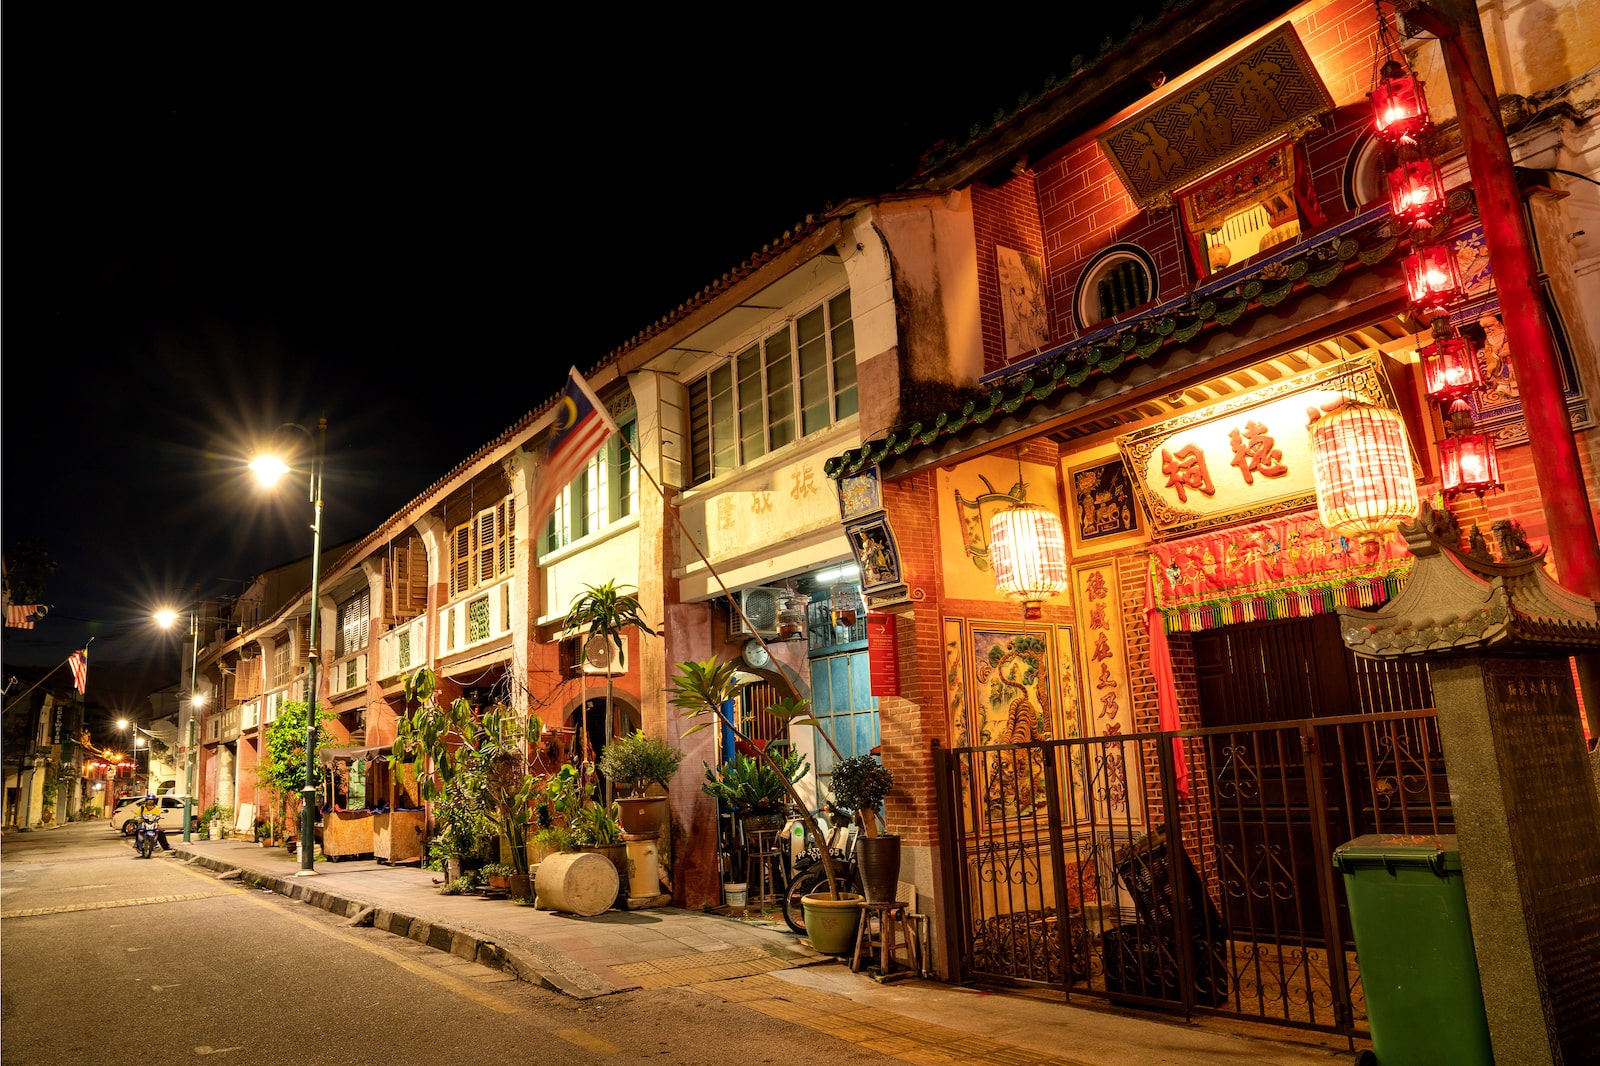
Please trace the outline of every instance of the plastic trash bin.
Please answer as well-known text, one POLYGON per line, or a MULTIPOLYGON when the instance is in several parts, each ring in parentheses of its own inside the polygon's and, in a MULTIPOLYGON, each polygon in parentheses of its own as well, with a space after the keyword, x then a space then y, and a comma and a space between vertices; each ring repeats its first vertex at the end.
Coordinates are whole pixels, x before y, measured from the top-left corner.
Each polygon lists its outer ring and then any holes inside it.
POLYGON ((1379 1066, 1492 1065, 1493 1059, 1455 836, 1364 835, 1337 847, 1333 857, 1344 881, 1372 1035, 1373 1050, 1379 1066))

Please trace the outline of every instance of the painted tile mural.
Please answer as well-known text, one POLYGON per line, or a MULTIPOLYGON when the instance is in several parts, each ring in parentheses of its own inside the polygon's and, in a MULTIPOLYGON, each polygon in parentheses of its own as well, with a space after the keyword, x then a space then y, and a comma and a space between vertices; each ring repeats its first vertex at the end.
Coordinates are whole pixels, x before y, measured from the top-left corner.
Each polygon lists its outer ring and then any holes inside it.
MULTIPOLYGON (((1126 638, 1114 562, 1075 566, 1072 573, 1072 590, 1078 625, 1079 645, 1087 736, 1111 737, 1134 734, 1126 638)), ((1136 758, 1137 746, 1103 745, 1091 754, 1091 799, 1099 819, 1112 818, 1120 824, 1143 821, 1143 801, 1137 764, 1129 765, 1136 758)))
MULTIPOLYGON (((1059 736, 1057 699, 1054 689, 1052 635, 1049 628, 974 622, 971 629, 973 661, 972 719, 976 730, 975 744, 986 746, 1018 745, 1059 736)), ((1030 814, 1045 801, 1044 764, 1022 752, 1000 751, 987 756, 983 803, 990 817, 1016 817, 1030 814)))
POLYGON ((972 745, 967 702, 966 662, 962 623, 960 619, 948 618, 943 621, 947 696, 951 727, 951 747, 962 747, 972 745))

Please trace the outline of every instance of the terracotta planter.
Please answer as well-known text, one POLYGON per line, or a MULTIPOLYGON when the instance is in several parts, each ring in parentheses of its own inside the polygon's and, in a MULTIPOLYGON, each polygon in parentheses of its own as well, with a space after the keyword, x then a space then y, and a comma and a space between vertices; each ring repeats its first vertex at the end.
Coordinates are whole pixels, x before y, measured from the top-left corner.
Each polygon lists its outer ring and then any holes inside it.
POLYGON ((857 838, 854 853, 859 869, 866 900, 874 903, 891 902, 896 898, 901 860, 900 838, 895 833, 875 836, 862 836, 857 838))
POLYGON ((634 796, 630 797, 619 797, 616 801, 619 808, 619 823, 623 832, 635 836, 658 835, 667 816, 667 796, 634 796))
POLYGON ((489 888, 498 891, 508 891, 510 886, 508 876, 499 874, 489 874, 487 878, 489 888))
POLYGON ((807 937, 815 950, 826 954, 843 955, 853 950, 861 913, 861 895, 841 892, 838 900, 830 899, 826 893, 802 896, 802 903, 807 937))
POLYGON ((507 877, 509 894, 512 899, 524 900, 533 898, 533 879, 531 875, 513 874, 507 877))

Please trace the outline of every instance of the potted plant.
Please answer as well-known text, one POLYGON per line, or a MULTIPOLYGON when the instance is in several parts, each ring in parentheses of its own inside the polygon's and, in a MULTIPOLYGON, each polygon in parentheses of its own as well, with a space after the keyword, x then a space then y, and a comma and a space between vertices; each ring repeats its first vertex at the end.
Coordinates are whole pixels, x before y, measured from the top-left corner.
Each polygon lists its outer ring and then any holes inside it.
POLYGON ((773 830, 782 826, 794 784, 804 778, 810 768, 805 756, 787 748, 781 755, 740 755, 715 770, 703 762, 705 777, 701 790, 735 812, 747 831, 773 830))
MULTIPOLYGON (((613 579, 598 586, 590 585, 572 601, 565 623, 569 629, 586 629, 586 635, 580 638, 582 646, 587 652, 592 642, 597 641, 610 646, 607 651, 620 656, 625 648, 625 631, 631 627, 653 636, 655 632, 642 617, 642 607, 632 586, 619 586, 613 579)), ((606 748, 612 743, 614 717, 613 713, 614 673, 607 671, 606 676, 606 698, 603 728, 606 748)), ((608 776, 604 797, 607 804, 614 798, 612 783, 608 776)))
POLYGON ((605 777, 627 791, 628 795, 617 799, 622 831, 631 835, 653 835, 658 834, 666 816, 666 796, 645 796, 645 789, 652 784, 665 788, 683 760, 683 752, 661 738, 644 734, 642 730, 637 731, 608 745, 601 753, 599 767, 605 777))
POLYGON ((431 670, 423 669, 402 678, 407 706, 415 708, 398 719, 396 741, 389 761, 394 769, 411 764, 423 799, 433 801, 447 796, 479 813, 500 842, 515 871, 525 877, 528 872, 528 833, 538 781, 528 772, 527 748, 538 744, 543 724, 537 716, 520 714, 498 702, 480 709, 461 697, 445 705, 436 698, 436 677, 431 670))
MULTIPOLYGON (((690 661, 679 664, 672 701, 688 719, 706 718, 685 732, 685 736, 718 722, 730 730, 737 738, 751 744, 751 739, 724 710, 742 686, 737 668, 714 657, 703 662, 690 661)), ((821 849, 821 857, 828 891, 803 897, 807 935, 816 950, 841 955, 852 949, 860 916, 860 896, 840 890, 839 877, 828 848, 821 849)), ((771 752, 752 744, 754 754, 784 783, 785 792, 816 840, 826 839, 795 787, 771 752)), ((804 699, 788 698, 774 704, 766 710, 791 724, 817 725, 804 699)))
POLYGON ((495 891, 510 892, 510 878, 517 873, 512 865, 495 862, 483 864, 479 871, 486 881, 489 888, 495 891))
POLYGON ((844 759, 835 765, 829 780, 836 804, 852 813, 863 834, 855 842, 854 851, 868 902, 890 902, 896 897, 900 863, 900 841, 898 834, 878 833, 879 809, 884 799, 893 790, 893 777, 877 758, 869 754, 844 759))

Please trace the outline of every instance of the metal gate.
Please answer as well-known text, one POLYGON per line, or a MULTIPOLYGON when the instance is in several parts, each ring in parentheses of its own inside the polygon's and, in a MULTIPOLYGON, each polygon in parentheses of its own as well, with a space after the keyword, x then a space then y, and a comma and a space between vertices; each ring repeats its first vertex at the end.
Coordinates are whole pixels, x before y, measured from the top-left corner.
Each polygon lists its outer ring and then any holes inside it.
POLYGON ((1431 709, 1014 745, 934 750, 947 922, 957 980, 1054 986, 1065 994, 1196 1013, 1213 1013, 1356 1036, 1367 1032, 1365 1005, 1341 881, 1331 863, 1332 848, 1360 834, 1453 832, 1442 754, 1431 709))

